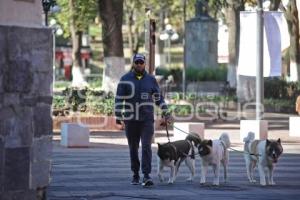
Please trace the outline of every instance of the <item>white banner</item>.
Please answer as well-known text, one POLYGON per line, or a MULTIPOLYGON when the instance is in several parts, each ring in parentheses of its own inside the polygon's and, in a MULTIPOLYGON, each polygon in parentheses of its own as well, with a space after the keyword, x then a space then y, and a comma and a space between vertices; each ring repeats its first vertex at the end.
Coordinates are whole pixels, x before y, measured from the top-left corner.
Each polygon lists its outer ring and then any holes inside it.
MULTIPOLYGON (((277 76, 281 76, 281 68, 282 64, 281 57, 281 51, 287 47, 286 31, 287 32, 286 22, 282 12, 267 11, 269 12, 264 12, 264 63, 263 61, 264 67, 264 77, 277 76)), ((239 75, 252 76, 256 76, 257 54, 257 13, 255 12, 240 12, 240 46, 238 68, 237 72, 239 75)))

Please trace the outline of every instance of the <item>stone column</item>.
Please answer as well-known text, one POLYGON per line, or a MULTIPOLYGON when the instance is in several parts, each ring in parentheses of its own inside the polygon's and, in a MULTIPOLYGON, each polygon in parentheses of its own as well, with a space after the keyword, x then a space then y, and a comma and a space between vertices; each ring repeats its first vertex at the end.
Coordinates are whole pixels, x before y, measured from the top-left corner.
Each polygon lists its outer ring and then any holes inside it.
POLYGON ((238 102, 242 103, 251 102, 255 102, 256 96, 256 77, 253 77, 240 75, 236 78, 238 78, 237 90, 237 94, 238 102))
POLYGON ((186 22, 185 38, 186 44, 186 59, 185 59, 187 68, 188 67, 198 68, 217 67, 218 65, 217 61, 218 57, 218 23, 210 17, 205 16, 201 17, 196 17, 191 20, 186 22))
POLYGON ((0 3, 0 200, 35 200, 46 199, 46 188, 49 182, 49 178, 51 162, 50 160, 52 139, 52 123, 51 114, 52 92, 52 82, 53 50, 52 31, 48 28, 42 27, 42 5, 40 0, 1 0, 0 3))
POLYGON ((51 162, 50 158, 52 149, 52 121, 51 114, 52 92, 52 82, 53 48, 52 33, 51 29, 45 28, 35 28, 7 25, 0 25, 0 200, 31 200, 46 199, 45 193, 49 180, 51 162))

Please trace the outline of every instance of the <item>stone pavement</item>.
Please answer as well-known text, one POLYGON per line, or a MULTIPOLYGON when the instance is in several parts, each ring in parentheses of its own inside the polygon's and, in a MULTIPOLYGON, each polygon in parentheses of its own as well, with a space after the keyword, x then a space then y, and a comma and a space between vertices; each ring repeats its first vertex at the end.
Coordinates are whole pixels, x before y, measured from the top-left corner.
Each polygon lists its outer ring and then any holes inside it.
MULTIPOLYGON (((237 152, 230 152, 229 177, 229 183, 223 183, 218 187, 211 186, 212 178, 212 172, 210 170, 206 185, 202 186, 199 184, 200 178, 200 160, 197 156, 196 165, 196 175, 193 182, 186 182, 185 180, 189 175, 188 170, 184 163, 181 166, 177 180, 172 186, 165 183, 159 183, 156 174, 156 145, 153 143, 153 169, 152 176, 156 185, 151 188, 142 188, 142 186, 133 186, 129 184, 131 177, 128 148, 126 144, 126 140, 122 132, 98 132, 91 135, 91 148, 64 148, 59 145, 59 136, 54 137, 53 163, 51 176, 52 178, 48 192, 48 200, 98 200, 102 199, 106 200, 121 199, 186 199, 214 199, 268 199, 272 200, 281 199, 298 199, 300 194, 300 138, 292 138, 288 136, 287 125, 286 119, 280 119, 280 123, 276 123, 276 119, 270 129, 269 134, 271 138, 281 137, 283 141, 284 153, 275 169, 275 174, 274 179, 277 185, 262 187, 257 184, 252 184, 248 183, 244 164, 243 155, 237 152)), ((208 125, 206 130, 212 138, 216 138, 219 134, 225 130, 229 133, 233 143, 233 148, 241 149, 243 145, 239 142, 238 135, 238 124, 234 123, 228 124, 221 123, 208 125)), ((164 131, 161 131, 156 133, 156 142, 167 142, 164 131)), ((164 174, 166 178, 169 174, 169 170, 166 168, 164 174)), ((256 180, 258 180, 258 173, 256 169, 256 180)))

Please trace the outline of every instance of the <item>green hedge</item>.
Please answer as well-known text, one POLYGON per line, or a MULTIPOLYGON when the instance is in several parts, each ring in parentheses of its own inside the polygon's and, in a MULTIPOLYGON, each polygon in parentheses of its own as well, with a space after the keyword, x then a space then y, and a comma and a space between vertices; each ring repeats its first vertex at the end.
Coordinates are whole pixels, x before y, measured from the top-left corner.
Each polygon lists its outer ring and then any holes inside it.
MULTIPOLYGON (((217 68, 205 68, 201 69, 193 68, 190 67, 186 69, 186 80, 190 82, 203 81, 226 81, 227 77, 227 70, 226 66, 220 66, 217 68)), ((164 76, 166 79, 171 74, 174 78, 175 82, 181 82, 182 78, 182 69, 180 68, 173 68, 169 69, 165 68, 156 68, 156 74, 164 76)))
POLYGON ((295 110, 295 100, 293 99, 275 99, 269 98, 271 99, 264 99, 264 104, 266 113, 267 112, 271 112, 288 113, 296 113, 295 110))
MULTIPOLYGON (((55 95, 53 98, 53 108, 62 110, 66 109, 74 111, 86 112, 96 114, 113 115, 114 103, 114 97, 112 93, 106 93, 103 91, 94 90, 86 88, 82 89, 72 88, 68 88, 63 91, 62 95, 55 95)), ((287 82, 281 79, 275 78, 270 79, 265 79, 265 99, 264 103, 267 108, 274 109, 279 112, 281 111, 294 112, 296 98, 300 93, 300 82, 287 82)), ((207 101, 212 102, 216 102, 236 101, 236 96, 197 96, 192 93, 190 94, 188 93, 185 99, 190 102, 207 101)), ((178 115, 188 115, 191 111, 189 106, 179 105, 170 105, 171 111, 178 115)), ((176 102, 182 99, 182 93, 174 93, 168 97, 176 102)))
POLYGON ((65 89, 62 93, 62 95, 55 95, 53 98, 53 109, 70 110, 76 112, 76 111, 83 112, 87 112, 95 114, 113 115, 114 101, 114 97, 112 93, 106 93, 103 91, 98 91, 92 90, 88 88, 81 89, 69 87, 65 89))
POLYGON ((264 92, 265 98, 274 99, 292 99, 295 101, 298 95, 300 95, 300 82, 288 82, 280 78, 266 78, 264 81, 264 92))

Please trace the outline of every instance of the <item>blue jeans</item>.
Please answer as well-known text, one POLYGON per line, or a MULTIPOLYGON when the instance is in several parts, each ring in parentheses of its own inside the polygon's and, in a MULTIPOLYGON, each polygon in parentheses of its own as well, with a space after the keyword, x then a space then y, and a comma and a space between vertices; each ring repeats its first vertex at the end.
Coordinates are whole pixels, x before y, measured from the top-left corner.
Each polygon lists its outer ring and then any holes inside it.
POLYGON ((131 169, 134 174, 138 174, 139 172, 140 167, 139 152, 138 154, 139 144, 141 140, 142 148, 142 172, 144 176, 148 176, 151 172, 152 152, 151 147, 152 139, 154 132, 154 126, 153 121, 126 121, 125 124, 125 129, 126 135, 128 142, 130 154, 131 165, 131 169))

